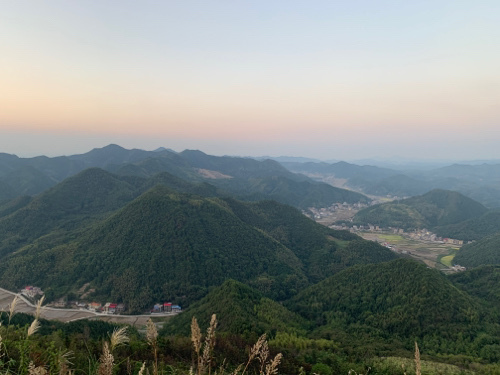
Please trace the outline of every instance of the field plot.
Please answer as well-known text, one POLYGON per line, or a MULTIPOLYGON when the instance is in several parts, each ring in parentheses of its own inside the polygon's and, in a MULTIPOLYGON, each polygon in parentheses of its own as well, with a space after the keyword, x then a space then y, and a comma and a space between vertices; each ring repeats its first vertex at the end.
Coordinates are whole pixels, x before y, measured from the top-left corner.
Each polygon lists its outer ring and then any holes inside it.
POLYGON ((393 234, 366 232, 359 232, 358 234, 365 239, 375 241, 381 243, 386 243, 391 246, 392 250, 400 254, 407 255, 421 261, 430 267, 445 270, 450 270, 449 267, 451 267, 453 259, 458 248, 455 246, 449 244, 427 241, 420 241, 393 234))

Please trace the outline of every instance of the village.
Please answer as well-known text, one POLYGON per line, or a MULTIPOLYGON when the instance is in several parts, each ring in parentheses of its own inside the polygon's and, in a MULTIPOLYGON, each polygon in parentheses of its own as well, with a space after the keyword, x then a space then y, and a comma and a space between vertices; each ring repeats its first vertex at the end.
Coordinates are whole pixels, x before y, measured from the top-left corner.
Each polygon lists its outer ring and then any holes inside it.
MULTIPOLYGON (((126 306, 122 303, 107 302, 103 304, 98 302, 90 302, 90 303, 78 301, 67 301, 64 299, 59 299, 46 305, 55 308, 67 308, 81 310, 85 310, 99 314, 122 315, 126 310, 126 306)), ((162 303, 156 303, 149 312, 151 314, 173 315, 182 312, 182 308, 178 305, 172 304, 172 302, 166 302, 162 303)), ((43 291, 40 287, 34 286, 26 286, 25 288, 21 289, 19 293, 33 303, 34 303, 44 295, 43 291)))
POLYGON ((346 230, 356 234, 366 239, 377 242, 394 252, 405 256, 409 256, 425 263, 430 267, 438 269, 444 272, 457 272, 466 271, 465 267, 452 263, 454 256, 460 247, 465 244, 470 242, 452 238, 443 238, 432 232, 427 229, 419 229, 408 231, 402 228, 384 228, 377 225, 370 224, 366 225, 353 224, 352 219, 359 210, 368 206, 367 204, 359 203, 354 204, 338 203, 326 208, 313 208, 303 211, 304 214, 319 223, 335 230, 346 230))

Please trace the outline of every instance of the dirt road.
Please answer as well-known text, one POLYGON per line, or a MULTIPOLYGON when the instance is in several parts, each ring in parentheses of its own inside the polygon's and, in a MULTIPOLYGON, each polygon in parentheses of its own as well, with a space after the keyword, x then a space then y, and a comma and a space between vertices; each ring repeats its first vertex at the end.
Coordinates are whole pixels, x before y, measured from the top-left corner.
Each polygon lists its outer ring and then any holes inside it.
MULTIPOLYGON (((50 308, 52 307, 43 307, 40 315, 42 319, 55 320, 65 322, 69 322, 82 319, 96 319, 110 322, 133 325, 138 327, 145 325, 148 319, 154 317, 161 317, 163 316, 158 314, 152 315, 111 315, 98 313, 85 310, 50 308)), ((25 313, 34 315, 36 307, 20 294, 19 299, 15 309, 15 312, 25 313)), ((9 311, 9 307, 16 294, 7 290, 0 288, 0 311, 9 311)), ((172 315, 165 315, 166 319, 172 315)))

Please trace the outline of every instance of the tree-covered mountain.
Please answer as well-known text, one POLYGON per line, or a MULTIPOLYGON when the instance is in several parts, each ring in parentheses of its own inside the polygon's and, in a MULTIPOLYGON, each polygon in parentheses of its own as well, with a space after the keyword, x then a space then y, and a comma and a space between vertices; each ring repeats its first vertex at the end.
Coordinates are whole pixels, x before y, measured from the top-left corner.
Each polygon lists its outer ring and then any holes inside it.
POLYGON ((184 312, 167 321, 162 332, 164 334, 180 334, 189 335, 192 317, 196 317, 201 327, 208 326, 212 314, 216 314, 218 322, 218 331, 223 332, 259 336, 264 333, 272 333, 281 332, 305 334, 309 323, 297 314, 290 311, 281 304, 263 296, 263 294, 242 283, 232 280, 226 280, 223 284, 213 289, 203 298, 192 305, 184 312))
POLYGON ((416 339, 429 350, 439 350, 440 341, 466 340, 470 344, 480 330, 479 321, 482 314, 481 308, 476 301, 464 292, 459 290, 439 271, 430 269, 424 265, 408 259, 399 259, 391 262, 351 267, 304 290, 287 302, 286 306, 306 319, 316 323, 315 336, 349 340, 372 340, 376 337, 379 341, 397 341, 410 342, 416 339))
MULTIPOLYGON (((342 231, 334 231, 315 223, 293 208, 273 202, 259 203, 243 203, 230 198, 208 198, 174 191, 164 185, 158 185, 132 200, 151 180, 115 176, 99 169, 90 169, 62 183, 15 212, 1 219, 5 240, 1 248, 0 282, 11 289, 30 283, 39 285, 46 289, 49 295, 58 296, 75 291, 88 281, 97 288, 96 297, 109 297, 126 302, 132 311, 138 311, 148 306, 157 298, 169 298, 184 303, 192 302, 206 293, 209 287, 219 285, 228 277, 250 284, 268 296, 283 300, 310 284, 352 264, 384 261, 395 257, 390 251, 378 245, 342 231)), ((155 182, 161 182, 161 176, 157 176, 155 182)))
POLYGON ((450 280, 458 287, 466 292, 470 295, 477 297, 483 304, 486 308, 490 309, 493 314, 498 317, 500 316, 500 311, 498 310, 500 306, 500 265, 486 265, 462 272, 456 273, 449 276, 450 280))
POLYGON ((478 217, 466 220, 456 224, 447 225, 435 228, 435 231, 438 236, 445 237, 454 238, 466 241, 472 241, 479 240, 500 231, 500 210, 491 210, 478 217))
POLYGON ((500 264, 500 231, 493 234, 470 244, 464 245, 457 254, 454 259, 454 262, 466 267, 477 267, 483 265, 493 265, 500 264))
POLYGON ((286 204, 305 209, 309 207, 327 207, 336 202, 341 202, 354 203, 359 202, 366 203, 371 200, 363 195, 349 190, 337 188, 324 183, 318 183, 310 181, 297 181, 282 177, 272 176, 274 177, 254 178, 246 180, 218 180, 211 183, 233 194, 240 199, 250 201, 267 200, 271 199, 286 204))
POLYGON ((435 189, 423 195, 387 203, 372 206, 359 211, 355 216, 353 220, 357 223, 378 225, 382 227, 395 227, 407 229, 419 229, 426 228, 431 229, 442 226, 459 223, 469 219, 476 218, 487 212, 487 208, 475 201, 459 193, 450 191, 435 189))

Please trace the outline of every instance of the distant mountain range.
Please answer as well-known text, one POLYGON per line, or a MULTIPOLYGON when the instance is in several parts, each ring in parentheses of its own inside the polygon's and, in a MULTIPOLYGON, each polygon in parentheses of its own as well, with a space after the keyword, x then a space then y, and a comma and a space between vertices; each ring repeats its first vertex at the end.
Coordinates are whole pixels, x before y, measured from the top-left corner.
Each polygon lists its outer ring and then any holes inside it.
POLYGON ((272 199, 301 208, 312 206, 321 207, 337 202, 366 202, 370 200, 361 194, 338 188, 315 181, 305 176, 290 172, 277 162, 270 160, 257 161, 252 159, 231 157, 218 157, 207 155, 199 151, 186 150, 180 153, 176 153, 163 148, 152 151, 134 149, 128 150, 116 145, 110 145, 103 148, 94 149, 84 154, 49 158, 44 156, 32 158, 21 158, 7 154, 0 154, 0 202, 24 195, 37 195, 65 179, 90 167, 98 167, 122 176, 151 177, 161 172, 166 172, 190 182, 207 182, 224 190, 226 194, 235 195, 244 200, 272 199))
POLYGON ((305 174, 320 181, 329 181, 333 178, 345 180, 344 186, 366 194, 380 196, 396 196, 400 198, 423 194, 434 189, 440 189, 457 191, 477 201, 490 208, 500 207, 500 164, 480 164, 474 165, 456 164, 428 170, 405 170, 385 168, 367 165, 361 166, 344 162, 326 163, 308 162, 304 163, 292 162, 282 162, 283 166, 294 172, 305 174))

